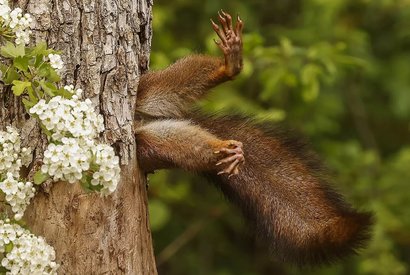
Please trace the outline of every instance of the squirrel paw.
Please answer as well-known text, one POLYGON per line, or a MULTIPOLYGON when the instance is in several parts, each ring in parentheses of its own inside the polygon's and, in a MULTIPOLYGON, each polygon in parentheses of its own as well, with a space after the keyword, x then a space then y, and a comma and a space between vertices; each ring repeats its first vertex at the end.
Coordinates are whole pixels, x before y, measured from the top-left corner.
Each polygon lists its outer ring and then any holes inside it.
POLYGON ((233 140, 224 141, 226 142, 226 147, 221 148, 220 150, 215 152, 217 154, 222 153, 228 156, 217 162, 216 165, 217 166, 224 164, 229 164, 229 166, 217 173, 219 174, 217 175, 228 174, 228 178, 239 173, 239 166, 245 162, 245 161, 242 148, 244 146, 241 142, 233 140))
POLYGON ((218 18, 222 27, 218 26, 211 18, 211 23, 214 30, 220 39, 221 41, 214 40, 218 47, 223 51, 225 58, 225 70, 228 77, 232 78, 240 72, 242 68, 242 36, 243 22, 238 15, 237 22, 235 28, 233 27, 232 22, 232 17, 227 13, 221 10, 218 14, 218 18))

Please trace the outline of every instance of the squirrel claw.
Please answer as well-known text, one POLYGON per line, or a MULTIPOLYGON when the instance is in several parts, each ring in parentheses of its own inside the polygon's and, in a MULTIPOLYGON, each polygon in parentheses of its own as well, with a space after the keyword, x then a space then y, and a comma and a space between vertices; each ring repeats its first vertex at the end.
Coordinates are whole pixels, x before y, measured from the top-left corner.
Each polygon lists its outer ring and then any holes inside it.
POLYGON ((227 164, 229 166, 217 173, 218 175, 227 174, 229 179, 231 176, 239 174, 239 166, 243 164, 245 160, 243 153, 242 146, 243 146, 241 142, 240 142, 232 140, 226 142, 228 146, 220 149, 219 152, 225 153, 228 156, 220 160, 216 163, 216 167, 223 164, 227 164))
POLYGON ((242 69, 243 64, 242 59, 242 38, 243 22, 238 16, 235 24, 232 22, 234 21, 231 15, 222 10, 218 12, 217 18, 220 24, 215 23, 211 18, 212 27, 215 32, 219 38, 219 41, 214 40, 218 48, 220 48, 224 55, 225 59, 225 72, 227 77, 232 78, 239 74, 242 69))
POLYGON ((231 15, 221 10, 218 13, 218 20, 220 24, 216 24, 211 18, 212 29, 213 28, 215 32, 218 36, 222 42, 218 46, 224 53, 226 55, 229 53, 239 51, 242 46, 242 35, 243 23, 239 16, 237 17, 237 21, 235 26, 233 26, 233 21, 231 15))

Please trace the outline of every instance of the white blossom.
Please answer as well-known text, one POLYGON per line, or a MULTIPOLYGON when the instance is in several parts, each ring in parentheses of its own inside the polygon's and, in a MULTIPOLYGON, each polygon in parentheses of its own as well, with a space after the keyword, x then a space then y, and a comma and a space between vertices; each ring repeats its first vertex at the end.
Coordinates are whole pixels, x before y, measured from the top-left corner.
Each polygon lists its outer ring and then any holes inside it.
POLYGON ((83 176, 83 172, 89 170, 92 155, 90 149, 82 144, 79 139, 73 138, 62 138, 62 144, 58 144, 50 143, 44 153, 43 164, 40 171, 49 175, 56 181, 63 180, 72 183, 78 182, 83 176))
POLYGON ((41 168, 42 173, 47 174, 55 181, 66 181, 74 183, 84 179, 85 173, 92 174, 91 185, 100 187, 103 194, 110 194, 115 190, 119 180, 120 174, 119 159, 115 154, 113 148, 107 145, 98 144, 94 141, 104 129, 103 117, 96 114, 91 100, 80 100, 82 93, 81 89, 75 90, 73 85, 68 85, 63 88, 74 96, 70 99, 64 98, 60 96, 53 97, 48 102, 41 100, 28 111, 32 114, 37 115, 40 121, 51 133, 50 143, 44 153, 43 164, 41 168))
POLYGON ((99 144, 92 147, 95 164, 100 168, 94 172, 91 182, 92 185, 98 185, 103 186, 101 193, 106 195, 114 192, 117 186, 120 179, 120 172, 119 159, 116 155, 112 147, 106 144, 99 144))
POLYGON ((31 30, 30 29, 30 25, 33 20, 30 14, 23 14, 22 9, 18 8, 11 10, 8 5, 7 1, 0 1, 0 16, 3 20, 3 25, 2 27, 7 29, 13 33, 14 33, 16 38, 15 43, 18 44, 28 44, 30 41, 31 30))
POLYGON ((64 63, 63 62, 60 55, 58 54, 49 54, 48 57, 49 58, 51 67, 57 70, 58 71, 62 70, 63 68, 64 63))
POLYGON ((35 236, 28 231, 17 224, 10 224, 9 220, 4 221, 0 219, 0 253, 5 253, 4 257, 1 261, 1 265, 9 271, 5 274, 57 274, 57 270, 59 266, 55 261, 55 253, 54 248, 47 244, 44 238, 35 236), (6 253, 6 245, 10 243, 13 244, 11 251, 6 253))
POLYGON ((8 219, 4 221, 0 219, 0 253, 4 253, 5 251, 5 246, 13 242, 14 241, 24 233, 24 229, 15 224, 10 224, 10 222, 8 219))
POLYGON ((31 30, 16 30, 15 34, 16 36, 15 44, 28 44, 30 41, 30 36, 32 32, 31 30))
POLYGON ((111 146, 104 144, 96 144, 93 139, 89 139, 67 138, 65 137, 61 139, 62 144, 58 144, 50 143, 44 153, 43 164, 41 168, 42 173, 48 174, 56 181, 62 180, 72 183, 80 181, 86 172, 92 172, 92 179, 90 183, 94 186, 100 186, 102 194, 107 195, 115 191, 120 178, 120 173, 119 160, 111 146))
POLYGON ((34 196, 36 191, 31 182, 20 182, 14 178, 13 174, 9 172, 4 180, 0 182, 0 189, 5 195, 6 202, 12 207, 12 210, 15 214, 14 218, 17 220, 21 219, 27 206, 29 205, 30 201, 34 196))
POLYGON ((22 12, 21 8, 16 8, 10 12, 10 21, 9 26, 12 28, 16 28, 19 23, 22 16, 22 12))
MULTIPOLYGON (((85 138, 94 139, 104 130, 103 117, 95 113, 93 105, 89 99, 82 101, 78 97, 70 99, 63 98, 60 96, 53 97, 47 104, 44 100, 41 100, 29 110, 30 113, 38 116, 41 122, 48 130, 52 132, 52 138, 55 140, 61 140, 61 138, 66 136, 68 137, 85 138)), ((75 93, 75 95, 80 95, 82 91, 80 88, 76 92, 70 87, 65 86, 67 91, 75 93)))
POLYGON ((7 1, 0 1, 0 17, 4 20, 2 21, 8 22, 10 17, 10 12, 11 10, 7 3, 7 1))
POLYGON ((65 88, 64 89, 69 92, 72 93, 74 93, 74 85, 67 85, 63 87, 65 88))
POLYGON ((12 127, 7 127, 7 131, 0 131, 0 175, 9 172, 18 179, 20 170, 23 165, 26 166, 31 162, 31 153, 29 149, 25 148, 21 148, 21 140, 19 135, 16 129, 12 127))

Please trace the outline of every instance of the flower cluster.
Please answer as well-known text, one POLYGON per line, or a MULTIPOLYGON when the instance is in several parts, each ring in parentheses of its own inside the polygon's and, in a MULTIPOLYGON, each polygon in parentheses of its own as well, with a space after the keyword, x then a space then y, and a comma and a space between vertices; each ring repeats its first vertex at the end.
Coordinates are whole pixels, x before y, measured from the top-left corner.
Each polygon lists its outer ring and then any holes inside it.
POLYGON ((63 68, 64 64, 62 60, 60 55, 58 54, 49 54, 48 56, 50 63, 51 67, 58 71, 61 71, 63 68))
POLYGON ((47 244, 44 238, 35 236, 28 231, 17 224, 10 224, 10 220, 0 220, 0 255, 5 253, 4 257, 1 261, 1 266, 8 270, 7 274, 57 274, 56 270, 57 270, 59 266, 55 261, 55 252, 53 248, 47 244))
POLYGON ((119 181, 120 175, 119 158, 115 156, 113 148, 104 144, 96 144, 94 140, 90 139, 62 138, 62 144, 50 143, 44 153, 43 164, 41 168, 42 173, 50 175, 54 181, 62 180, 74 183, 79 181, 88 174, 92 173, 91 185, 101 187, 100 193, 107 195, 114 192, 119 181))
POLYGON ((21 140, 19 135, 16 129, 12 127, 7 127, 7 131, 0 131, 0 175, 3 175, 10 171, 14 177, 18 178, 21 167, 30 163, 32 158, 30 150, 26 148, 21 148, 21 140))
POLYGON ((12 11, 8 5, 7 0, 0 0, 0 17, 2 20, 2 27, 8 29, 4 33, 10 32, 15 35, 16 40, 15 41, 16 44, 28 44, 30 41, 30 33, 31 35, 30 25, 32 21, 30 14, 23 14, 20 8, 13 9, 12 11))
MULTIPOLYGON (((40 121, 52 134, 52 139, 60 141, 63 137, 88 138, 93 139, 97 137, 99 133, 104 130, 103 117, 95 113, 91 100, 87 99, 84 101, 79 100, 78 96, 71 99, 67 99, 60 96, 55 96, 48 103, 43 99, 41 100, 28 111, 32 114, 37 115, 40 121)), ((79 94, 78 89, 76 95, 79 94)))
POLYGON ((94 162, 98 168, 93 174, 93 178, 90 183, 95 186, 103 186, 100 192, 106 195, 114 192, 118 183, 120 176, 119 158, 116 156, 112 147, 108 145, 104 144, 99 144, 90 148, 93 152, 94 162))
POLYGON ((51 132, 51 141, 44 154, 43 164, 41 168, 42 173, 47 174, 52 177, 55 181, 61 180, 73 183, 80 181, 88 174, 92 175, 91 185, 100 187, 103 194, 107 194, 111 193, 115 190, 120 178, 119 158, 115 156, 113 148, 107 145, 96 144, 95 139, 104 129, 103 118, 95 113, 92 103, 88 98, 84 101, 80 100, 82 89, 75 90, 73 85, 63 87, 73 95, 71 99, 67 99, 60 96, 53 97, 49 102, 41 100, 29 110, 30 113, 37 116, 46 129, 51 132))
POLYGON ((50 143, 44 153, 43 164, 41 168, 42 172, 51 176, 56 181, 63 180, 72 183, 78 182, 83 176, 83 172, 84 172, 90 169, 91 153, 88 149, 88 147, 78 143, 79 140, 74 138, 62 138, 62 144, 58 144, 50 143))
POLYGON ((14 178, 13 173, 7 173, 7 177, 0 183, 0 189, 5 195, 6 202, 12 207, 12 211, 16 214, 14 215, 15 220, 20 220, 23 216, 25 209, 29 205, 31 198, 33 198, 35 194, 36 190, 33 186, 31 182, 20 182, 14 178))
POLYGON ((35 194, 35 190, 30 182, 20 182, 17 180, 20 176, 20 170, 23 165, 28 165, 31 161, 31 152, 26 148, 21 148, 21 140, 17 130, 12 127, 7 127, 7 132, 0 131, 0 193, 4 193, 6 201, 12 208, 12 210, 15 214, 14 218, 17 220, 21 219, 27 206, 30 202, 30 200, 35 194))

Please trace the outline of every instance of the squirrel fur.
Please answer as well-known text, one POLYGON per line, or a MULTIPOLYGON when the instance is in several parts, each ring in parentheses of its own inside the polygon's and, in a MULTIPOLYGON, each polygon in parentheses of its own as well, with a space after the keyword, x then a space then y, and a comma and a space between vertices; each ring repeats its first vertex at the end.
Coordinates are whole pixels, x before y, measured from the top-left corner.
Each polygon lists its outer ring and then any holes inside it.
POLYGON ((147 172, 165 168, 179 168, 200 173, 211 179, 230 201, 237 205, 254 228, 257 236, 269 245, 275 255, 283 260, 300 265, 315 265, 332 262, 355 252, 369 237, 369 230, 372 223, 372 214, 357 211, 338 193, 329 186, 328 180, 320 163, 312 152, 301 141, 274 127, 255 123, 250 118, 199 116, 189 114, 191 104, 205 95, 209 89, 234 77, 242 70, 242 35, 243 23, 239 17, 234 27, 230 15, 222 11, 218 14, 219 26, 212 21, 212 25, 220 40, 215 42, 225 55, 223 59, 202 55, 189 56, 178 61, 164 70, 147 73, 141 76, 138 92, 136 111, 136 127, 137 153, 141 169, 147 172))

